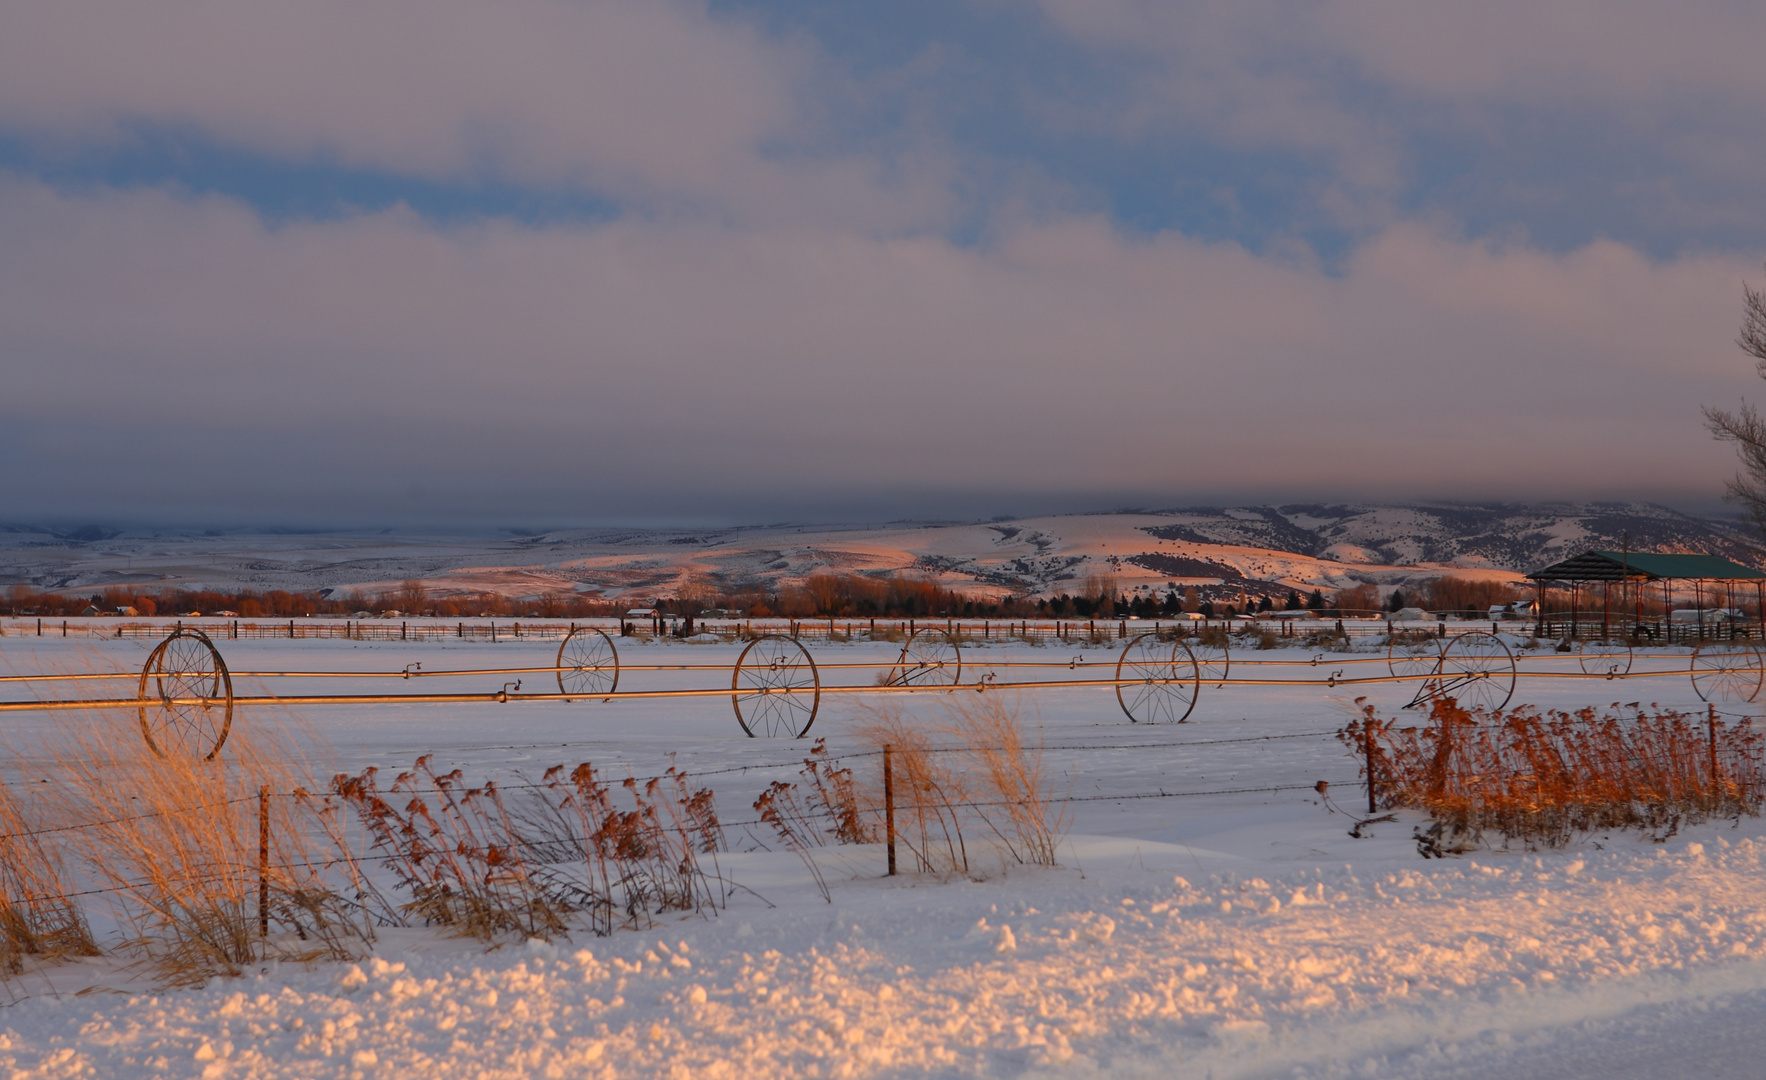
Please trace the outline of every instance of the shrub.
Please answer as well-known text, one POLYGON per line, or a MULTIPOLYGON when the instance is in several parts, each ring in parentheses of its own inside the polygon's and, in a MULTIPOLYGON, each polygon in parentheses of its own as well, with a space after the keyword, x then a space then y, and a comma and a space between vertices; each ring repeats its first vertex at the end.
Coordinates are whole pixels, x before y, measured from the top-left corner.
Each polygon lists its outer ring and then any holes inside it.
POLYGON ((1624 717, 1587 708, 1573 713, 1522 708, 1503 713, 1468 712, 1451 699, 1435 699, 1427 725, 1402 727, 1376 718, 1371 705, 1338 735, 1373 770, 1380 806, 1421 808, 1448 832, 1475 842, 1486 830, 1533 845, 1558 846, 1589 830, 1637 828, 1661 836, 1671 834, 1684 822, 1759 812, 1763 797, 1761 737, 1748 718, 1731 724, 1712 718, 1704 722, 1670 709, 1624 717))

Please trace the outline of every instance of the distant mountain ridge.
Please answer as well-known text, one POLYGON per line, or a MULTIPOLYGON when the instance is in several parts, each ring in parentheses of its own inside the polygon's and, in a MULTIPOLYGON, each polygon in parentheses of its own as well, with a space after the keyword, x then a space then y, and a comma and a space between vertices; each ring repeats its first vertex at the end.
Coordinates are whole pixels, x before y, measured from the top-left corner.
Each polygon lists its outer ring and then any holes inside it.
POLYGON ((1588 548, 1664 552, 1704 552, 1759 566, 1766 554, 1760 539, 1742 524, 1694 517, 1652 504, 1603 502, 1586 504, 1478 505, 1444 503, 1395 505, 1303 504, 1225 509, 1191 508, 1148 512, 1177 519, 1172 524, 1148 527, 1145 531, 1160 539, 1266 548, 1349 563, 1401 566, 1431 563, 1525 572, 1588 548))
POLYGON ((112 586, 388 591, 412 578, 439 595, 492 592, 521 598, 578 592, 643 600, 671 596, 684 586, 780 589, 824 572, 932 578, 951 588, 987 595, 1076 593, 1110 579, 1127 592, 1194 586, 1217 593, 1334 590, 1366 582, 1391 587, 1451 572, 1505 580, 1589 548, 1718 554, 1748 565, 1766 565, 1762 547, 1740 522, 1704 519, 1646 503, 1442 504, 1308 504, 1125 511, 966 523, 900 522, 869 526, 750 526, 709 529, 598 528, 476 535, 359 532, 184 531, 0 527, 0 584, 83 591, 112 586))

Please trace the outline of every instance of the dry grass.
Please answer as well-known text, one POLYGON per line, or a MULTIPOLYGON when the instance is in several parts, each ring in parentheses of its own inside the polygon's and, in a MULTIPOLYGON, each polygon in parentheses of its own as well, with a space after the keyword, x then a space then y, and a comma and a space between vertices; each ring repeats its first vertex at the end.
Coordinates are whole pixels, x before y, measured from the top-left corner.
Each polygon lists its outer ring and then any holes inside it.
POLYGON ((1228 648, 1231 644, 1231 636, 1224 627, 1216 626, 1206 626, 1199 629, 1196 634, 1197 640, 1200 645, 1220 648, 1228 648))
POLYGON ((977 797, 969 807, 1018 863, 1051 866, 1056 864, 1056 847, 1068 824, 1069 804, 1054 797, 1045 769, 1040 745, 1027 744, 1020 716, 1003 694, 995 693, 953 699, 947 704, 943 731, 955 738, 977 797))
POLYGON ((551 902, 524 858, 526 849, 496 784, 466 785, 459 770, 437 775, 427 755, 419 758, 412 770, 398 774, 387 792, 379 790, 377 769, 335 777, 331 791, 357 814, 375 850, 411 899, 399 907, 400 914, 467 935, 489 939, 507 932, 548 938, 564 931, 566 910, 551 902))
POLYGON ((878 829, 868 818, 860 799, 858 787, 851 768, 843 766, 828 754, 825 739, 817 739, 799 772, 804 778, 813 804, 830 824, 825 831, 840 843, 860 844, 874 842, 878 839, 878 829))
POLYGON ((1247 625, 1242 637, 1252 648, 1260 650, 1272 650, 1282 647, 1282 639, 1275 629, 1247 625))
POLYGON ((411 900, 382 906, 400 920, 412 918, 486 941, 508 934, 547 938, 566 935, 572 914, 583 913, 596 934, 612 933, 623 910, 626 925, 649 925, 653 915, 672 910, 691 911, 721 905, 722 898, 699 863, 700 854, 715 854, 723 839, 710 790, 691 790, 686 776, 674 770, 643 783, 629 778, 621 783, 629 809, 616 804, 615 787, 601 780, 589 763, 548 770, 542 782, 505 791, 493 783, 469 785, 458 771, 436 774, 426 755, 382 792, 375 769, 335 778, 332 790, 355 811, 369 845, 411 900))
POLYGON ((1385 637, 1384 644, 1388 646, 1413 647, 1437 642, 1437 636, 1434 632, 1417 629, 1394 630, 1385 637))
MULTIPOLYGON (((909 849, 922 873, 971 873, 971 861, 964 829, 986 831, 1007 859, 1020 864, 1055 865, 1056 848, 1068 822, 1066 804, 1053 793, 1039 747, 1025 739, 1023 722, 1013 700, 997 692, 948 698, 935 721, 923 724, 888 706, 865 709, 859 731, 863 742, 877 749, 890 748, 895 798, 898 841, 909 849)), ((881 787, 866 784, 858 796, 873 827, 881 814, 881 787)))
POLYGON ((69 897, 73 880, 58 842, 60 834, 42 835, 38 831, 44 818, 43 810, 9 785, 0 785, 0 968, 12 975, 22 970, 26 956, 47 961, 69 956, 98 955, 98 950, 83 910, 69 897))
POLYGON ((1662 839, 1685 822, 1758 813, 1766 791, 1761 736, 1747 719, 1729 724, 1665 710, 1625 717, 1588 708, 1573 713, 1520 709, 1489 715, 1464 710, 1449 698, 1435 701, 1427 725, 1403 727, 1375 718, 1372 706, 1364 706, 1362 716, 1339 732, 1339 737, 1365 764, 1369 744, 1380 805, 1422 809, 1435 819, 1434 842, 1447 835, 1469 845, 1488 831, 1532 845, 1560 846, 1591 830, 1642 829, 1662 839))
POLYGON ((1346 633, 1339 631, 1333 625, 1308 633, 1303 642, 1306 647, 1339 652, 1354 652, 1352 639, 1346 633))
MULTIPOLYGON (((587 877, 554 879, 568 883, 560 895, 575 899, 592 914, 591 924, 597 933, 611 933, 615 909, 625 911, 629 926, 649 926, 652 915, 670 911, 698 911, 721 906, 725 897, 713 885, 714 878, 721 882, 714 857, 724 841, 711 790, 693 789, 686 775, 671 767, 663 776, 640 783, 631 777, 621 782, 633 809, 621 811, 613 805, 609 786, 599 781, 585 762, 571 771, 566 789, 561 766, 548 773, 549 790, 560 799, 548 803, 552 820, 568 824, 563 838, 587 867, 587 877), (713 875, 706 875, 698 856, 712 855, 713 875)), ((553 834, 543 842, 555 846, 559 837, 553 834)))
POLYGON ((296 748, 269 735, 260 725, 235 731, 219 761, 159 756, 146 749, 132 715, 110 713, 63 723, 54 742, 41 749, 41 760, 60 780, 43 790, 41 826, 66 830, 57 835, 95 887, 105 890, 119 923, 132 932, 129 942, 168 983, 198 982, 214 974, 232 974, 267 955, 297 958, 352 955, 364 931, 314 868, 328 863, 308 800, 286 797, 309 783, 296 748), (267 801, 270 828, 267 866, 270 936, 260 933, 260 791, 266 787, 280 795, 267 801))
POLYGON ((875 842, 880 836, 874 809, 866 806, 850 768, 844 767, 828 754, 824 739, 817 739, 800 770, 806 788, 787 781, 774 781, 753 805, 763 823, 769 825, 786 848, 801 857, 826 901, 832 897, 810 850, 830 842, 858 844, 875 842))
MULTIPOLYGON (((890 747, 898 840, 915 858, 918 871, 943 874, 969 873, 968 850, 962 832, 964 805, 971 796, 955 756, 939 752, 928 729, 906 720, 900 711, 886 708, 867 709, 860 731, 860 739, 879 750, 890 747)), ((870 802, 878 815, 883 810, 880 785, 870 802)))

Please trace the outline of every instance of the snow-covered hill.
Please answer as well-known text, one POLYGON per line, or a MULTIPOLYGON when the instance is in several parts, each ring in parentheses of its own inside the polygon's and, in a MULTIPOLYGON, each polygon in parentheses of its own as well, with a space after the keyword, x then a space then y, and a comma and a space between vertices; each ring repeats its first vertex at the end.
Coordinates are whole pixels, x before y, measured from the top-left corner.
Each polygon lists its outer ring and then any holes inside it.
POLYGON ((1513 580, 1525 571, 1588 547, 1656 551, 1707 551, 1753 564, 1760 558, 1747 533, 1735 523, 1701 519, 1646 504, 1539 505, 1324 505, 1154 510, 967 523, 897 523, 880 526, 771 526, 704 531, 604 529, 479 536, 372 533, 133 532, 86 528, 71 532, 21 527, 0 531, 0 582, 74 591, 124 584, 377 591, 414 577, 439 594, 487 591, 516 597, 571 591, 640 598, 670 595, 690 580, 725 586, 789 584, 826 571, 932 576, 953 587, 992 594, 1078 592, 1107 575, 1124 591, 1213 582, 1232 589, 1340 588, 1362 582, 1397 585, 1448 572, 1513 580))

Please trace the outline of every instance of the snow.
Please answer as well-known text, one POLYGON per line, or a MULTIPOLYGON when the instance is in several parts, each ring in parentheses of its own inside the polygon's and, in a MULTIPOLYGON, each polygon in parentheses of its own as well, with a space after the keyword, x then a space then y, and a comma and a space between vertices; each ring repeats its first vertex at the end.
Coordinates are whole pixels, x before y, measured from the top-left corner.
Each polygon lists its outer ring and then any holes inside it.
MULTIPOLYGON (((722 912, 556 943, 508 941, 493 949, 419 929, 387 929, 360 964, 274 965, 190 991, 158 991, 115 959, 63 964, 12 980, 17 1003, 0 1015, 0 1064, 9 1076, 423 1077, 572 1076, 1369 1076, 1412 1077, 1756 1075, 1766 1033, 1766 829, 1754 819, 1693 827, 1662 844, 1618 833, 1559 852, 1479 851, 1458 859, 1423 861, 1410 839, 1413 815, 1350 836, 1357 768, 1331 736, 1360 691, 1321 683, 1346 657, 1290 650, 1234 655, 1234 675, 1279 673, 1306 686, 1206 688, 1191 722, 1162 728, 1128 724, 1107 687, 1022 694, 1075 819, 1056 868, 1032 869, 977 859, 977 880, 883 875, 878 846, 828 847, 815 854, 831 903, 793 854, 755 849, 738 828, 719 868, 742 886, 722 912), (1287 660, 1291 668, 1241 668, 1251 660, 1287 660)), ((423 751, 477 780, 587 759, 608 771, 650 775, 671 761, 714 786, 726 822, 752 820, 747 804, 773 779, 791 779, 804 744, 741 738, 725 698, 680 701, 305 709, 299 719, 339 767, 406 766, 423 751)), ((459 668, 548 664, 553 643, 219 641, 234 670, 459 668)), ((1636 698, 1696 709, 1682 659, 1640 658, 1636 669, 1678 672, 1625 685, 1565 679, 1521 683, 1520 699, 1558 707, 1636 698)), ((0 666, 15 672, 138 667, 152 642, 0 638, 0 666)), ((1015 645, 965 650, 965 681, 1002 659, 1074 662, 1068 678, 1105 675, 1115 650, 1015 645)), ((620 641, 624 664, 728 665, 734 646, 620 641)), ((828 696, 815 729, 836 753, 854 748, 852 699, 828 696)), ((620 689, 719 684, 717 673, 628 671, 620 689)), ((896 646, 812 644, 826 665, 888 659, 896 646)), ((55 724, 51 714, 10 714, 14 740, 55 724)), ((1409 698, 1402 685, 1369 693, 1388 714, 1409 698)), ((1573 670, 1573 656, 1528 658, 1522 669, 1573 670)), ((864 684, 873 673, 828 667, 825 679, 864 684)), ((493 691, 500 677, 425 681, 493 691)), ((287 722, 268 711, 242 714, 236 724, 287 722)), ((276 679, 282 693, 338 684, 276 679)), ((918 715, 935 713, 937 694, 906 703, 918 715)))
MULTIPOLYGON (((236 533, 218 536, 125 534, 81 543, 59 542, 41 533, 0 533, 0 579, 74 591, 133 584, 147 591, 178 585, 263 589, 358 589, 368 596, 398 589, 405 579, 417 579, 438 596, 488 592, 517 598, 587 591, 639 601, 672 594, 690 577, 737 583, 793 583, 819 572, 909 573, 932 577, 974 594, 1075 592, 1094 574, 1113 575, 1122 589, 1162 585, 1170 576, 1128 561, 1140 554, 1177 554, 1223 562, 1248 576, 1298 588, 1337 588, 1363 580, 1390 583, 1445 573, 1446 565, 1419 562, 1421 547, 1400 567, 1371 543, 1361 543, 1364 561, 1346 557, 1353 547, 1323 559, 1265 547, 1267 527, 1275 511, 1233 510, 1221 514, 1125 513, 1048 516, 996 523, 745 528, 702 532, 614 530, 558 532, 534 536, 236 533), (1208 543, 1163 541, 1147 531, 1175 525, 1190 527, 1208 543)), ((1518 581, 1513 571, 1486 571, 1479 576, 1518 581)), ((1303 525, 1325 520, 1297 515, 1303 525)))

